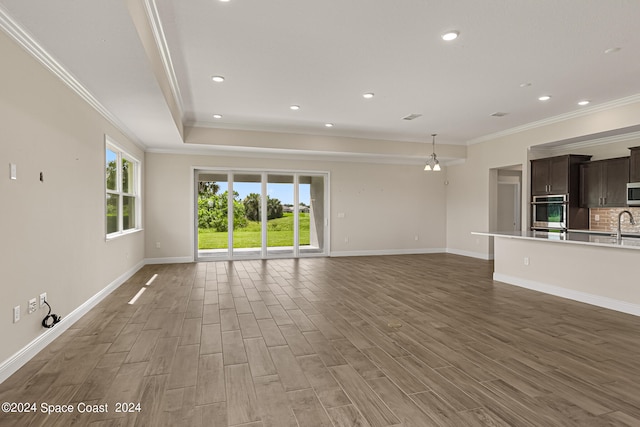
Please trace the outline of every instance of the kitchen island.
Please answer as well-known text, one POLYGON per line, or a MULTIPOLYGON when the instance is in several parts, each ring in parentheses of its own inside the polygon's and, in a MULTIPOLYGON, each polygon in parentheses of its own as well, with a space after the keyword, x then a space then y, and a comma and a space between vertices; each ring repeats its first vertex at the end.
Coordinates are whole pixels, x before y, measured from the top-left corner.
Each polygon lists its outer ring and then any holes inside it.
POLYGON ((640 316, 640 237, 625 236, 619 241, 613 236, 607 234, 572 231, 563 233, 532 231, 522 232, 474 232, 473 234, 494 237, 494 280, 635 315, 640 316))

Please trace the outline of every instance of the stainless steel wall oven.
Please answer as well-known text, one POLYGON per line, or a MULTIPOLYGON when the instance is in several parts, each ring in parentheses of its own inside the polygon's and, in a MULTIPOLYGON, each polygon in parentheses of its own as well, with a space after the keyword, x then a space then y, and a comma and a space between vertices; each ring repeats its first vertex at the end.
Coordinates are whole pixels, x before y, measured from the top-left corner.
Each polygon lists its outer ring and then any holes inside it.
POLYGON ((553 230, 566 231, 567 227, 567 212, 568 202, 567 195, 554 195, 534 196, 532 204, 532 229, 541 230, 553 230))

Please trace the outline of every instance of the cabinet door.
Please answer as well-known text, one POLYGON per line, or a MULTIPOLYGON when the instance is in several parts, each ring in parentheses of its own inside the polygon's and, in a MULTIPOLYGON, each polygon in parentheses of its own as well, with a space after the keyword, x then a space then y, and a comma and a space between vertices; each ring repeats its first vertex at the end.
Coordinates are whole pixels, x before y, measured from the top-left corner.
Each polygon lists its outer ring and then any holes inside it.
POLYGON ((549 194, 564 194, 569 192, 568 184, 569 180, 569 160, 568 156, 549 158, 549 194))
POLYGON ((531 187, 532 195, 543 195, 548 194, 549 174, 549 159, 542 159, 538 160, 531 160, 531 187))
POLYGON ((580 165, 580 207, 596 207, 600 206, 602 194, 601 187, 601 162, 594 162, 592 163, 587 163, 580 165))
POLYGON ((603 189, 604 205, 608 207, 622 207, 626 206, 626 185, 629 180, 629 158, 618 158, 605 161, 604 163, 603 184, 603 189))
POLYGON ((630 178, 629 182, 640 182, 640 147, 635 147, 631 149, 630 166, 630 178))

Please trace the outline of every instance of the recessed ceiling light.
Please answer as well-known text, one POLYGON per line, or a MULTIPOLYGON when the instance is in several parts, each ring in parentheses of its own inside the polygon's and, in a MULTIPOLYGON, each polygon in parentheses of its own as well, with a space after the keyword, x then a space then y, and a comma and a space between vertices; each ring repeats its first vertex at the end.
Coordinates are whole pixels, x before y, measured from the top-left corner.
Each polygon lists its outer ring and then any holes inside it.
POLYGON ((231 0, 218 0, 221 2, 228 2, 231 0))
POLYGON ((300 109, 300 106, 296 105, 291 105, 289 108, 292 110, 296 111, 300 109))
POLYGON ((213 117, 215 119, 221 119, 222 117, 222 115, 218 114, 214 114, 213 117))
POLYGON ((363 96, 365 99, 370 99, 374 97, 374 93, 367 93, 363 94, 363 96))
POLYGON ((223 76, 219 76, 215 75, 217 76, 212 76, 212 81, 219 83, 225 81, 225 78, 223 76))
POLYGON ((578 105, 583 106, 585 106, 589 104, 591 102, 588 100, 583 100, 578 102, 578 105))
POLYGON ((551 96, 549 95, 543 95, 538 98, 538 100, 543 101, 547 101, 551 99, 551 96))
POLYGON ((445 41, 451 41, 457 39, 459 35, 459 32, 455 30, 451 30, 453 31, 448 31, 440 36, 445 41))
POLYGON ((328 128, 330 128, 334 126, 334 124, 332 123, 325 123, 325 125, 324 126, 328 128))
POLYGON ((603 52, 606 54, 616 53, 620 51, 622 49, 619 47, 615 47, 607 49, 603 52))

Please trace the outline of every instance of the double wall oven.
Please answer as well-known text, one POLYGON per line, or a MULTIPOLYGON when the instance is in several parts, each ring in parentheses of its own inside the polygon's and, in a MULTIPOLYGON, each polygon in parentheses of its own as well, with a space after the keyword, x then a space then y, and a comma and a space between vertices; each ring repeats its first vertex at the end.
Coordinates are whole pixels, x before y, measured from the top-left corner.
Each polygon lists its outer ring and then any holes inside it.
POLYGON ((532 203, 532 229, 536 230, 553 231, 566 231, 568 222, 567 219, 568 198, 565 193, 560 195, 552 195, 534 196, 532 203))

